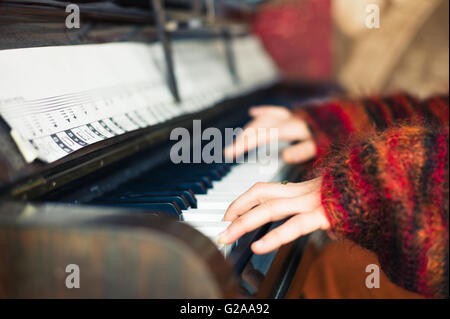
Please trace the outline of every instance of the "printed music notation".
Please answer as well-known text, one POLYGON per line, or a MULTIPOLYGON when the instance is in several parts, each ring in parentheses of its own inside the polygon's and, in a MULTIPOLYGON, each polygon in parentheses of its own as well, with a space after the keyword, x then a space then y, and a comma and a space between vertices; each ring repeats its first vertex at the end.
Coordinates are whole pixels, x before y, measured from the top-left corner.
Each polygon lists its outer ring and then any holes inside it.
POLYGON ((175 103, 167 85, 162 48, 160 44, 120 43, 17 49, 0 51, 0 114, 11 128, 11 135, 28 163, 38 159, 50 163, 91 144, 128 132, 158 124, 180 115, 205 109, 228 97, 246 93, 250 90, 273 83, 277 78, 276 69, 256 39, 252 37, 238 38, 233 43, 240 82, 235 84, 227 67, 223 43, 218 40, 176 40, 173 45, 175 69, 181 98, 181 103, 175 103))

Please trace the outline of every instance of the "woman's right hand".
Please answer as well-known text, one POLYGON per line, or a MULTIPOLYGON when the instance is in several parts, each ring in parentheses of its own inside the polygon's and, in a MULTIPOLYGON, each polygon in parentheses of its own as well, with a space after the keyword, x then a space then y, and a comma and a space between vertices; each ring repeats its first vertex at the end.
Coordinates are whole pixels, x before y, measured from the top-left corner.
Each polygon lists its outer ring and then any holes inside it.
POLYGON ((272 134, 266 134, 258 135, 259 129, 267 129, 274 128, 278 130, 278 140, 290 142, 300 141, 300 142, 285 149, 282 155, 285 161, 292 164, 305 162, 316 157, 316 147, 309 129, 305 121, 298 117, 293 115, 291 111, 284 107, 270 106, 262 106, 256 107, 250 109, 249 113, 253 120, 247 124, 242 133, 238 136, 233 144, 225 148, 224 152, 226 158, 235 158, 258 146, 271 142, 272 134))

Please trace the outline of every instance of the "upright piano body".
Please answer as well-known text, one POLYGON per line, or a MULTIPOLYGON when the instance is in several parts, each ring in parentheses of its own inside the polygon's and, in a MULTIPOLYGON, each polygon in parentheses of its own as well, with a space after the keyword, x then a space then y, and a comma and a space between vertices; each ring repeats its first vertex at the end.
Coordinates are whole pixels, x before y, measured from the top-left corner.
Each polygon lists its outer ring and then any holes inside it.
MULTIPOLYGON (((7 1, 0 4, 0 50, 64 46, 70 48, 83 44, 122 43, 155 44, 161 47, 160 65, 164 70, 166 84, 175 104, 188 107, 177 69, 177 56, 203 52, 185 52, 189 45, 203 41, 217 41, 223 46, 224 66, 237 89, 233 94, 189 111, 184 110, 166 120, 118 135, 90 145, 50 163, 37 160, 27 163, 11 136, 11 126, 1 118, 0 127, 0 297, 22 298, 230 298, 247 296, 271 298, 282 298, 288 296, 307 238, 302 238, 267 256, 254 256, 249 249, 251 242, 275 225, 267 225, 245 237, 224 256, 212 240, 180 219, 172 210, 178 210, 173 192, 191 191, 193 200, 200 194, 188 188, 180 190, 179 184, 159 189, 158 180, 167 185, 161 172, 170 172, 173 167, 168 156, 173 143, 169 138, 173 128, 185 128, 192 132, 194 120, 201 120, 203 127, 229 128, 242 127, 248 119, 248 107, 259 104, 281 104, 291 106, 308 98, 321 97, 329 93, 328 87, 282 83, 275 76, 259 85, 242 87, 245 77, 235 44, 250 37, 245 25, 218 18, 214 21, 202 2, 195 1, 194 6, 167 1, 165 10, 157 0, 149 7, 147 1, 134 1, 134 8, 117 6, 111 11, 82 6, 81 28, 68 30, 65 25, 64 5, 49 5, 46 1, 30 4, 25 2, 7 1), (142 175, 153 181, 149 204, 136 210, 136 201, 124 200, 129 195, 127 189, 142 183, 142 175), (244 275, 256 266, 264 278, 257 292, 247 288, 244 275), (66 282, 74 264, 80 270, 80 288, 69 289, 66 282), (169 189, 172 193, 160 193, 169 189), (160 198, 168 198, 166 203, 160 198)), ((202 163, 185 166, 167 177, 183 184, 206 186, 216 173, 226 175, 228 167, 202 163)), ((287 169, 288 178, 293 181, 300 180, 308 165, 287 169)), ((116 61, 125 65, 130 61, 116 61)))

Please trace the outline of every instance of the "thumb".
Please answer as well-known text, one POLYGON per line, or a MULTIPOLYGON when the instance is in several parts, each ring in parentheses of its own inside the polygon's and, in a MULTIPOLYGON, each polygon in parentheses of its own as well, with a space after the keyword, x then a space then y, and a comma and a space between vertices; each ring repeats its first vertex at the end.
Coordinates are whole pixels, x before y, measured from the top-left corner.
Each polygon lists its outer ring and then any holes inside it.
POLYGON ((317 154, 316 145, 313 140, 307 140, 294 145, 289 147, 284 150, 282 155, 284 160, 288 163, 293 164, 306 162, 314 158, 317 154))
POLYGON ((281 119, 288 119, 292 116, 291 111, 289 111, 286 107, 274 106, 261 106, 257 107, 253 107, 249 109, 249 112, 250 116, 255 117, 260 117, 262 116, 267 117, 271 117, 281 119))

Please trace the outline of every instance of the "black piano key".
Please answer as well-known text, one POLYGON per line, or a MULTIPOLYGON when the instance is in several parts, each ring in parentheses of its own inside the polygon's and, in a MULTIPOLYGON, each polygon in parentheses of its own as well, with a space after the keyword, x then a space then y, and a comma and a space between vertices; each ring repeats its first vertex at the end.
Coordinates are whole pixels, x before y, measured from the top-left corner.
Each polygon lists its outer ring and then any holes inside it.
POLYGON ((192 164, 171 164, 162 166, 158 169, 158 173, 160 171, 169 171, 179 170, 187 173, 191 172, 202 171, 215 170, 224 175, 229 172, 232 166, 232 165, 224 163, 216 164, 194 163, 190 163, 192 164))
POLYGON ((115 203, 175 203, 183 210, 187 210, 190 206, 189 202, 182 196, 145 196, 147 197, 129 198, 119 198, 111 197, 103 198, 98 202, 115 203))
POLYGON ((174 176, 179 178, 183 178, 185 177, 189 178, 196 177, 206 177, 213 181, 217 181, 222 179, 224 175, 223 173, 216 169, 193 170, 188 170, 174 169, 170 171, 165 171, 159 172, 156 174, 151 175, 148 177, 141 178, 141 179, 150 178, 160 177, 163 176, 167 178, 167 176, 174 176))
POLYGON ((205 176, 190 177, 186 177, 182 176, 184 177, 176 178, 172 181, 177 182, 182 182, 180 183, 190 182, 200 182, 204 183, 207 188, 212 188, 213 184, 211 179, 209 177, 205 176))
POLYGON ((161 191, 141 192, 142 193, 134 192, 129 192, 125 194, 119 195, 121 199, 126 198, 135 198, 142 197, 144 198, 148 196, 183 196, 188 202, 190 207, 195 208, 197 207, 197 202, 194 193, 190 190, 159 190, 161 191))
POLYGON ((129 191, 138 192, 149 192, 157 190, 189 190, 196 194, 207 194, 207 188, 205 184, 201 182, 177 183, 173 183, 167 182, 166 184, 158 185, 143 185, 137 184, 139 185, 128 184, 120 187, 120 191, 124 192, 131 192, 129 191))
POLYGON ((171 184, 176 183, 176 184, 181 183, 195 183, 200 182, 204 184, 208 188, 212 188, 212 183, 211 179, 206 176, 191 177, 187 176, 187 177, 178 175, 170 176, 164 175, 166 176, 152 176, 148 178, 140 178, 132 183, 135 185, 146 185, 150 186, 150 185, 154 186, 171 184))
POLYGON ((213 181, 219 181, 225 176, 218 170, 214 169, 214 170, 188 172, 188 174, 194 177, 202 176, 206 176, 207 177, 213 181))
POLYGON ((104 202, 106 203, 95 202, 91 202, 90 205, 102 207, 116 207, 131 208, 139 210, 144 213, 148 213, 162 215, 179 219, 182 212, 176 203, 112 203, 104 202))
POLYGON ((206 170, 198 170, 190 172, 187 172, 187 176, 194 176, 192 177, 201 176, 206 176, 210 178, 210 179, 214 181, 218 181, 222 179, 226 174, 217 169, 210 169, 206 170))
POLYGON ((222 166, 216 168, 224 174, 228 174, 226 173, 230 172, 232 165, 228 164, 225 164, 222 166))

